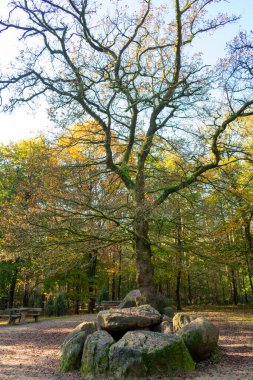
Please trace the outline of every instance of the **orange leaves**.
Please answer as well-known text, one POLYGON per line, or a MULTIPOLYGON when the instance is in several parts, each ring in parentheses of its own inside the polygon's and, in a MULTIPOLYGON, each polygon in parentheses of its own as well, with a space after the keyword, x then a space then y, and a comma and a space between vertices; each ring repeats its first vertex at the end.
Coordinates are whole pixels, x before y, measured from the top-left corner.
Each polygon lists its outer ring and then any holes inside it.
POLYGON ((79 123, 68 129, 67 133, 61 136, 58 141, 58 145, 61 150, 60 157, 66 159, 71 158, 69 159, 80 161, 84 161, 95 158, 100 158, 105 155, 104 142, 104 133, 100 126, 94 121, 88 121, 83 124, 79 123))

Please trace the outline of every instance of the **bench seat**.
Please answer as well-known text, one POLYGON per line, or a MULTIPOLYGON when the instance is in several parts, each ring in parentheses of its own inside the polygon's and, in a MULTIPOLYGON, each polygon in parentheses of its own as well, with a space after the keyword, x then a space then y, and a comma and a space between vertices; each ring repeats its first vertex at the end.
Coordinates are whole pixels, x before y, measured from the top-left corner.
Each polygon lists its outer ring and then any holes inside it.
POLYGON ((105 310, 110 309, 117 308, 117 307, 121 302, 120 300, 116 300, 114 301, 101 301, 101 302, 98 309, 101 310, 105 310))
POLYGON ((42 310, 41 308, 21 308, 17 309, 13 308, 11 309, 0 310, 0 318, 8 319, 8 324, 15 324, 16 320, 20 323, 26 322, 25 321, 25 317, 30 317, 34 318, 34 321, 37 322, 42 310))
POLYGON ((0 318, 7 319, 8 319, 8 324, 15 324, 16 320, 19 320, 19 324, 22 316, 20 312, 16 310, 8 309, 5 310, 1 310, 0 313, 0 318))

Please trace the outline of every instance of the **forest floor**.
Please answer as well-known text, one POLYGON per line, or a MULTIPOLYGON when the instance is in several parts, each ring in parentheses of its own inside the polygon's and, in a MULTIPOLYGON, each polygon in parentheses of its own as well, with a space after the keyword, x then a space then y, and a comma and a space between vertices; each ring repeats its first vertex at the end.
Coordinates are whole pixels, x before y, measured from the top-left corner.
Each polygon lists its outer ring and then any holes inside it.
MULTIPOLYGON (((64 373, 60 373, 58 369, 59 355, 59 349, 61 344, 68 333, 78 324, 85 320, 94 320, 96 316, 90 315, 78 316, 48 320, 42 320, 37 323, 29 322, 21 325, 9 326, 0 324, 0 380, 84 380, 78 372, 64 373)), ((227 308, 227 310, 212 309, 212 311, 203 310, 197 312, 197 314, 208 318, 214 322, 220 329, 220 335, 219 344, 221 349, 219 355, 211 360, 197 365, 196 371, 192 374, 185 377, 173 377, 174 380, 184 379, 205 380, 253 380, 253 316, 246 310, 237 311, 227 308)), ((169 377, 159 377, 159 379, 169 379, 169 377)))

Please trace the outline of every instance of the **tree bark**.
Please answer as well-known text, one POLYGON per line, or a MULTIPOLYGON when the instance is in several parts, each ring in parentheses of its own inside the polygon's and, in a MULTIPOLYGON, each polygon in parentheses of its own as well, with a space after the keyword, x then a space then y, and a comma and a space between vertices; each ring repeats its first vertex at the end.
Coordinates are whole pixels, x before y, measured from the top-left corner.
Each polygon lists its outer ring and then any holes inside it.
POLYGON ((183 256, 182 235, 183 231, 182 222, 181 209, 179 203, 177 206, 177 229, 176 234, 177 234, 176 238, 177 246, 177 272, 176 293, 176 298, 177 310, 181 312, 181 296, 180 291, 181 285, 182 265, 183 256))
POLYGON ((29 277, 27 274, 25 277, 24 291, 23 300, 23 307, 28 307, 29 305, 29 277))
POLYGON ((238 296, 237 285, 236 281, 235 272, 233 268, 231 270, 232 289, 233 301, 234 306, 235 305, 239 304, 238 303, 238 296))
POLYGON ((251 219, 247 219, 245 218, 243 219, 244 225, 245 247, 245 256, 248 273, 250 284, 252 294, 253 296, 253 283, 252 279, 253 273, 253 247, 251 231, 250 229, 251 225, 251 219))
POLYGON ((16 286, 18 273, 18 262, 20 261, 19 257, 15 262, 15 265, 13 273, 11 280, 11 282, 9 292, 8 308, 12 308, 14 304, 14 299, 16 286))
POLYGON ((113 301, 116 299, 116 277, 114 269, 115 269, 116 263, 115 257, 115 253, 114 250, 112 254, 113 256, 113 269, 112 276, 111 289, 111 293, 112 297, 111 297, 113 301))
POLYGON ((181 311, 182 310, 181 307, 181 297, 180 293, 181 281, 181 268, 179 268, 177 274, 176 291, 176 297, 177 311, 181 311))
POLYGON ((188 277, 187 275, 188 283, 188 299, 190 306, 192 303, 192 294, 191 281, 190 272, 188 272, 188 277))
POLYGON ((80 299, 80 290, 81 292, 80 285, 80 275, 77 275, 77 280, 75 292, 76 293, 75 306, 75 314, 79 315, 80 299))
POLYGON ((122 277, 121 273, 122 265, 122 252, 120 247, 119 252, 119 269, 118 280, 117 297, 119 301, 121 298, 121 285, 122 277))
POLYGON ((136 280, 138 288, 141 292, 142 302, 148 303, 155 307, 156 303, 155 291, 153 281, 153 274, 152 257, 151 246, 148 235, 148 223, 145 218, 140 215, 136 217, 135 228, 135 239, 136 261, 136 280))
POLYGON ((96 300, 96 296, 95 279, 96 270, 97 258, 97 251, 93 251, 89 253, 89 263, 87 272, 88 276, 88 286, 89 294, 88 309, 88 313, 94 313, 95 304, 96 300))

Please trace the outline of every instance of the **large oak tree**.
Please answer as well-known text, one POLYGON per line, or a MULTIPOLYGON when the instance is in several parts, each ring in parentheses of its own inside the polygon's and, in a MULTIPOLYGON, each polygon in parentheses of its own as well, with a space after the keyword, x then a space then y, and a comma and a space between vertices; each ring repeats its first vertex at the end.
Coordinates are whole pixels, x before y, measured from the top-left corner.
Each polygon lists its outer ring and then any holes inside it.
MULTIPOLYGON (((227 59, 218 70, 213 71, 202 63, 199 55, 191 53, 192 41, 201 34, 212 32, 237 18, 221 15, 208 19, 208 10, 221 0, 178 0, 170 1, 160 8, 155 9, 155 1, 144 0, 132 15, 127 8, 121 8, 119 2, 112 3, 110 10, 106 13, 105 8, 87 0, 10 0, 8 16, 1 18, 0 24, 2 37, 9 32, 16 31, 22 47, 15 64, 1 73, 0 85, 2 100, 7 102, 5 108, 10 110, 23 103, 32 103, 41 96, 45 96, 49 104, 51 117, 66 125, 78 120, 90 119, 95 122, 103 138, 96 143, 104 148, 104 164, 108 171, 115 173, 129 194, 128 201, 132 207, 132 231, 136 254, 137 282, 143 296, 147 301, 156 304, 153 282, 152 253, 149 235, 149 225, 153 210, 161 205, 169 197, 195 182, 202 174, 222 164, 222 151, 227 127, 239 117, 246 116, 253 113, 253 99, 252 88, 246 85, 244 79, 253 77, 249 56, 246 63, 238 49, 243 49, 244 40, 236 41, 231 47, 234 60, 227 59), (185 161, 181 163, 181 171, 178 177, 172 176, 169 168, 161 170, 156 164, 164 146, 180 156, 184 153, 185 161), (220 102, 210 99, 216 83, 224 92, 220 102), (115 141, 120 141, 121 149, 117 149, 115 141)), ((248 54, 251 58, 252 50, 249 46, 248 54)))

